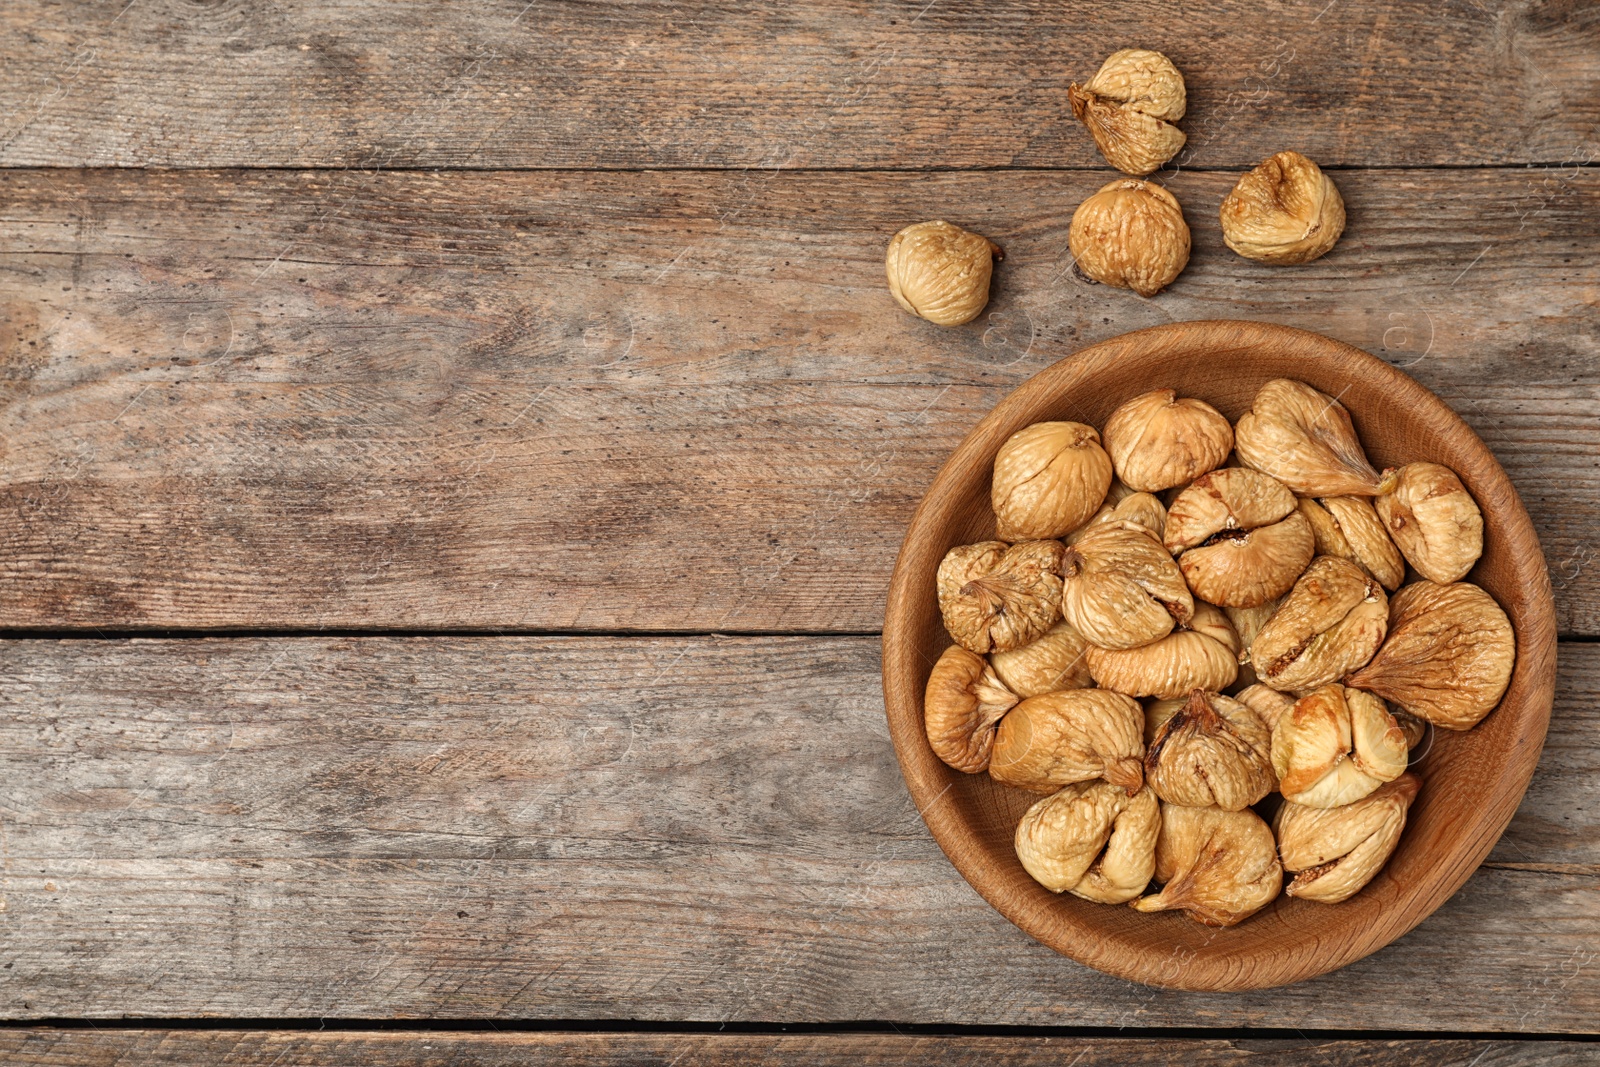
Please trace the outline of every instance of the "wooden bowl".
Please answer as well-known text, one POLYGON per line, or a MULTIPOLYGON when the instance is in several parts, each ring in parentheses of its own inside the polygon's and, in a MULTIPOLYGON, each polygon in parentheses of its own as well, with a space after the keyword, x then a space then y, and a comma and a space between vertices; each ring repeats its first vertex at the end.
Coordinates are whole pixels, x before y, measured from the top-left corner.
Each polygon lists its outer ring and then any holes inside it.
POLYGON ((1146 984, 1194 990, 1243 990, 1291 983, 1330 971, 1368 955, 1413 928, 1455 892, 1486 857, 1516 809, 1537 763, 1549 720, 1555 669, 1555 612, 1544 558, 1528 515, 1502 468, 1484 444, 1446 404, 1410 377, 1356 348, 1313 333, 1264 323, 1199 320, 1142 330, 1091 346, 1058 362, 1014 391, 976 426, 941 469, 912 519, 893 574, 883 636, 884 688, 891 735, 913 799, 938 843, 968 882, 1007 918, 1037 939, 1081 963, 1146 984), (1280 896, 1271 906, 1232 929, 1210 929, 1177 912, 1150 914, 1051 893, 1030 878, 1013 853, 1013 830, 1035 796, 948 768, 931 751, 923 727, 923 692, 932 664, 949 643, 935 599, 935 569, 950 547, 994 537, 989 499, 991 467, 998 448, 1012 433, 1037 421, 1067 419, 1102 427, 1116 405, 1161 386, 1207 401, 1235 421, 1265 380, 1299 378, 1340 399, 1350 411, 1369 458, 1378 469, 1424 459, 1456 470, 1484 512, 1486 552, 1468 578, 1488 590, 1510 615, 1519 647, 1515 671, 1500 707, 1468 733, 1434 730, 1433 746, 1414 768, 1425 782, 1396 851, 1384 870, 1355 898, 1334 906, 1280 896))

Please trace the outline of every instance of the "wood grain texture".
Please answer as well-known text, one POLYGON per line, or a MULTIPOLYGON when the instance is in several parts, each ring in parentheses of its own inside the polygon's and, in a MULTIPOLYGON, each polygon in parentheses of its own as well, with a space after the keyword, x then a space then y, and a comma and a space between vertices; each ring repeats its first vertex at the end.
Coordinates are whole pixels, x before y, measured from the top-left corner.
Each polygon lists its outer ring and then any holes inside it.
POLYGON ((982 414, 1028 377, 1089 341, 1179 318, 1256 317, 1320 331, 1386 357, 1452 403, 1502 460, 1532 514, 1552 567, 1562 633, 1600 634, 1600 572, 1591 516, 1600 504, 1600 292, 1600 174, 1590 170, 1341 172, 1351 220, 1344 242, 1327 258, 1294 270, 1250 264, 1223 248, 1213 215, 1233 176, 1186 172, 1172 182, 1196 232, 1193 264, 1170 291, 1151 301, 1082 281, 1067 258, 1067 220, 1101 174, 489 174, 1 172, 0 435, 10 447, 0 464, 0 618, 17 627, 471 628, 876 631, 891 562, 915 504, 943 459, 982 414), (905 222, 940 214, 997 238, 1008 250, 990 310, 972 326, 944 331, 895 310, 881 276, 885 239, 905 222))
POLYGON ((1242 166, 1291 146, 1328 165, 1466 164, 1591 161, 1599 149, 1600 87, 1592 58, 1600 44, 1600 18, 1591 5, 1556 0, 1265 2, 1176 10, 1153 0, 1090 0, 1067 7, 1033 0, 981 4, 919 0, 815 0, 779 5, 502 1, 468 5, 286 2, 265 7, 236 0, 144 0, 124 5, 18 0, 0 12, 8 72, 0 102, 0 164, 65 166, 502 167, 971 167, 1104 165, 1065 105, 1067 84, 1090 77, 1110 50, 1134 45, 1165 50, 1184 72, 1189 89, 1187 166, 1242 166))
POLYGON ((1391 947, 1335 974, 1283 990, 1232 995, 1156 992, 1082 968, 1030 939, 977 897, 939 852, 908 799, 885 732, 874 638, 482 638, 16 641, 0 644, 1 1002, 8 1017, 173 1015, 806 1021, 892 1019, 936 1023, 1589 1031, 1600 1008, 1600 853, 1594 771, 1600 647, 1566 645, 1550 744, 1526 802, 1489 864, 1431 919, 1391 947))
POLYGON ((213 1067, 217 1064, 270 1067, 489 1067, 549 1063, 592 1067, 744 1067, 749 1064, 984 1065, 988 1067, 1113 1067, 1180 1062, 1206 1067, 1497 1067, 1572 1067, 1600 1062, 1600 1046, 1570 1041, 1416 1040, 1365 1041, 1311 1040, 1238 1040, 973 1036, 918 1036, 876 1033, 749 1034, 357 1032, 312 1033, 270 1030, 217 1032, 149 1029, 81 1030, 20 1029, 0 1032, 0 1056, 15 1067, 213 1067))

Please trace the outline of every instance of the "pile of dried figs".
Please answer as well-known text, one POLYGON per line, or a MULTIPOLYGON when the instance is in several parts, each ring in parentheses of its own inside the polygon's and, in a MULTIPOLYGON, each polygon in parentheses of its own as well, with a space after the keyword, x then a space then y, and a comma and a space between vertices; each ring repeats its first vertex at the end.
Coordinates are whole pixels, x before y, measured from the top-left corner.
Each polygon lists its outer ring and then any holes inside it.
POLYGON ((1477 505, 1454 471, 1422 461, 1379 472, 1370 466, 1344 406, 1304 382, 1268 381, 1235 426, 1209 404, 1159 388, 1121 404, 1100 431, 1074 421, 1035 423, 1012 436, 996 455, 991 486, 998 539, 950 549, 937 571, 937 597, 952 644, 931 671, 924 702, 928 742, 947 765, 1043 796, 1022 817, 1014 842, 1024 868, 1047 889, 1145 911, 1179 910, 1210 926, 1238 924, 1284 893, 1329 904, 1347 900, 1369 882, 1391 856, 1422 782, 1407 767, 1430 727, 1469 730, 1498 706, 1516 660, 1512 624, 1490 594, 1464 579, 1483 551, 1483 521, 1477 505))

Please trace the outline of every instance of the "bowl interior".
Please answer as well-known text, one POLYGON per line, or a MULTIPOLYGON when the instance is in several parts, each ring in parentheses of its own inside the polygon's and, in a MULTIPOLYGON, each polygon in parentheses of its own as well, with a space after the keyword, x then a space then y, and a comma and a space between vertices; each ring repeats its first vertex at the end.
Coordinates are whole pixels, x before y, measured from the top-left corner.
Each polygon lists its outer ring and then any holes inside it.
POLYGON ((1086 964, 1135 980, 1190 989, 1242 989, 1284 984, 1331 970, 1366 955, 1413 927, 1454 892, 1483 860, 1512 816, 1536 764, 1548 721, 1554 674, 1554 613, 1545 561, 1526 513, 1500 466, 1478 437, 1440 400, 1408 376, 1359 350, 1319 335, 1260 323, 1195 321, 1131 333, 1071 355, 1025 383, 979 423, 935 479, 907 533, 891 588, 883 638, 886 705, 891 732, 911 793, 936 839, 970 883, 1006 916, 1041 941, 1086 964), (1430 748, 1412 769, 1425 781, 1401 841, 1386 867, 1355 899, 1333 906, 1283 897, 1238 927, 1212 930, 1176 913, 1146 914, 1051 893, 1030 879, 1014 855, 1011 835, 1034 796, 947 767, 932 754, 922 728, 922 691, 932 664, 950 643, 937 608, 933 575, 949 547, 993 537, 994 521, 988 498, 993 457, 1009 434, 1037 420, 1068 419, 1101 427, 1117 404, 1152 388, 1169 387, 1211 403, 1232 421, 1248 409, 1259 386, 1274 377, 1299 378, 1336 397, 1348 408, 1370 459, 1379 469, 1421 459, 1441 463, 1458 472, 1485 514, 1485 552, 1469 578, 1489 591, 1511 616, 1518 642, 1518 665, 1501 707, 1465 734, 1434 729, 1430 748))

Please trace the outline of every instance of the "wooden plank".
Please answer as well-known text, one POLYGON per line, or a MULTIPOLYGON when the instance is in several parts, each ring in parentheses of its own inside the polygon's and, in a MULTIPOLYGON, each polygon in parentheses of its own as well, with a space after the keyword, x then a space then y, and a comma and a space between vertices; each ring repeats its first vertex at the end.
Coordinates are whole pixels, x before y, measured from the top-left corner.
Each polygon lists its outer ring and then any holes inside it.
POLYGON ((7 1017, 615 1018, 719 1022, 885 1019, 944 1024, 1270 1027, 1548 1032, 1590 1031, 1600 1009, 1600 845, 1594 800, 1600 646, 1566 645, 1550 744, 1534 787, 1494 860, 1436 915, 1391 947, 1341 972, 1291 988, 1230 996, 1156 991, 1100 975, 1060 957, 1013 928, 958 878, 910 805, 885 735, 873 638, 474 638, 219 639, 0 642, 0 1002, 7 1017))
POLYGON ((1148 1, 1089 0, 1069 6, 1025 0, 980 4, 821 0, 757 8, 735 3, 495 2, 466 5, 289 2, 262 9, 240 4, 104 3, 16 0, 0 11, 7 79, 0 100, 0 164, 57 166, 602 167, 971 167, 1104 165, 1065 104, 1068 83, 1089 77, 1109 51, 1131 45, 1164 49, 1184 71, 1189 89, 1187 166, 1246 166, 1288 146, 1340 165, 1421 165, 1592 161, 1598 152, 1600 20, 1588 5, 1487 0, 1445 6, 1421 0, 1253 1, 1181 13, 1148 1))
POLYGON ((1592 429, 1600 387, 1600 173, 1585 171, 1342 172, 1351 221, 1345 241, 1325 260, 1294 270, 1249 264, 1222 247, 1213 214, 1232 177, 1188 172, 1172 182, 1196 230, 1193 264, 1171 291, 1151 301, 1085 282, 1071 271, 1065 231, 1073 208, 1104 176, 1084 173, 900 174, 418 174, 23 171, 0 173, 7 328, 0 330, 0 561, 0 618, 13 627, 625 629, 875 631, 899 536, 926 483, 967 429, 1014 385, 1082 344, 1171 319, 1247 316, 1316 329, 1386 356, 1452 401, 1504 461, 1534 517, 1554 572, 1563 633, 1600 634, 1600 579, 1591 517, 1600 505, 1600 443, 1592 429), (898 312, 886 294, 880 261, 886 237, 907 221, 937 213, 991 233, 1009 249, 991 311, 970 327, 944 331, 898 312))
POLYGON ((58 1030, 28 1028, 0 1031, 0 1055, 16 1067, 211 1067, 219 1063, 281 1067, 453 1067, 464 1062, 483 1067, 549 1063, 599 1067, 706 1067, 832 1063, 884 1065, 984 1064, 996 1067, 1104 1067, 1181 1062, 1206 1067, 1459 1067, 1468 1063, 1482 1067, 1572 1067, 1600 1062, 1600 1048, 1585 1042, 1493 1040, 1217 1040, 1181 1038, 912 1035, 874 1033, 757 1034, 642 1033, 469 1033, 434 1031, 391 1032, 203 1031, 146 1029, 58 1030))

